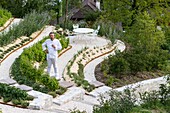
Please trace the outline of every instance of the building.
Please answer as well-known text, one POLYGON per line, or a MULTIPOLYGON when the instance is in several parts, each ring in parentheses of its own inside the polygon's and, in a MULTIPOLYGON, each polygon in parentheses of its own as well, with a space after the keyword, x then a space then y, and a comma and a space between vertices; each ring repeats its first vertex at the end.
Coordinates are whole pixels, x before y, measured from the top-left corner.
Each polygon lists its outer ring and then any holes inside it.
POLYGON ((81 8, 73 8, 69 13, 69 18, 72 20, 81 20, 85 18, 85 13, 88 11, 96 11, 100 10, 100 2, 96 0, 82 0, 82 4, 81 8))

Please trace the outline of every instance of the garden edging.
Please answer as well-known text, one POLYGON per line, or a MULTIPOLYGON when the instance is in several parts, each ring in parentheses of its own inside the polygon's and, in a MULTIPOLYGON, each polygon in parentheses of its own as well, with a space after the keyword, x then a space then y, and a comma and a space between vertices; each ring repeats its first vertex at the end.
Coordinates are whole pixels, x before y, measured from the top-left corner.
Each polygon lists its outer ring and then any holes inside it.
POLYGON ((29 41, 21 46, 15 49, 9 53, 8 52, 6 56, 4 57, 6 58, 3 58, 0 62, 0 64, 10 55, 19 49, 27 45, 36 39, 43 31, 45 27, 43 29, 42 27, 42 31, 41 29, 38 34, 29 41))
POLYGON ((0 32, 1 32, 7 28, 13 21, 15 18, 11 18, 3 25, 5 26, 0 27, 0 32))

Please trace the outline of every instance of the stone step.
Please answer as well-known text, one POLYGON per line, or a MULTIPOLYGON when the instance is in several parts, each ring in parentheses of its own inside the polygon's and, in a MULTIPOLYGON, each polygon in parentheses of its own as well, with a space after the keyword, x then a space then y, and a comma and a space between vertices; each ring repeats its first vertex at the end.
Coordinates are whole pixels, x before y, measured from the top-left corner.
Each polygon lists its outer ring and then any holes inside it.
POLYGON ((30 102, 29 107, 29 109, 39 109, 37 110, 47 108, 51 106, 52 104, 53 97, 50 95, 36 91, 32 90, 32 91, 27 92, 28 94, 34 97, 34 100, 30 102))
POLYGON ((104 83, 97 81, 91 81, 88 83, 95 86, 95 88, 96 88, 106 85, 104 83))
POLYGON ((107 86, 103 86, 98 88, 97 88, 92 91, 93 92, 87 93, 87 94, 93 97, 97 98, 101 96, 102 95, 104 95, 108 92, 112 90, 112 88, 107 86))
POLYGON ((6 79, 2 79, 1 78, 0 83, 9 84, 7 85, 12 85, 18 83, 16 81, 10 78, 4 78, 6 79))
POLYGON ((29 91, 33 90, 33 88, 29 86, 25 85, 17 85, 19 86, 15 86, 18 88, 25 91, 29 91))
POLYGON ((59 81, 59 85, 62 87, 67 88, 71 87, 75 84, 74 83, 65 81, 59 81))
POLYGON ((57 104, 58 105, 62 105, 70 101, 75 100, 83 100, 85 92, 85 90, 81 88, 77 87, 70 87, 72 88, 68 88, 67 92, 66 92, 62 95, 55 99, 53 99, 53 103, 57 104))

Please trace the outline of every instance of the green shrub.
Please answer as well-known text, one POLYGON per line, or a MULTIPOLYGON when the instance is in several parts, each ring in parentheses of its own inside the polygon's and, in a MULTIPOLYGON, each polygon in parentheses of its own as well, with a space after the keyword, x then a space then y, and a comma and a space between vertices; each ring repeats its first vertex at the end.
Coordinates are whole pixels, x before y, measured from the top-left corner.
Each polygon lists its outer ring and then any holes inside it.
POLYGON ((3 57, 3 55, 0 55, 0 59, 4 58, 3 57))
POLYGON ((146 109, 151 108, 152 109, 156 107, 157 106, 159 106, 159 99, 158 101, 159 95, 157 91, 153 91, 151 92, 147 92, 140 94, 140 98, 141 98, 143 104, 140 105, 144 108, 148 108, 146 109))
POLYGON ((27 100, 33 100, 34 98, 34 97, 29 95, 28 97, 27 95, 27 100))
POLYGON ((95 22, 96 20, 99 16, 100 15, 100 11, 95 11, 97 12, 92 11, 88 11, 88 9, 85 14, 85 19, 86 21, 90 21, 95 22))
POLYGON ((26 92, 14 87, 15 86, 8 86, 10 85, 0 83, 0 92, 1 90, 0 95, 1 96, 5 99, 5 103, 7 100, 17 99, 26 100, 26 99, 28 95, 26 92))
POLYGON ((104 100, 104 97, 101 98, 101 102, 100 105, 98 105, 94 106, 93 113, 127 113, 135 106, 134 104, 136 100, 135 101, 135 97, 133 97, 131 92, 129 91, 131 90, 126 89, 128 90, 126 90, 123 92, 112 91, 109 93, 110 99, 108 100, 104 100))
POLYGON ((67 89, 62 87, 58 87, 60 88, 56 90, 56 94, 57 94, 61 95, 65 93, 67 89))
POLYGON ((51 91, 54 91, 59 88, 59 86, 58 82, 55 78, 51 78, 47 75, 41 75, 41 79, 40 77, 39 81, 49 88, 51 91))
POLYGON ((116 81, 114 77, 112 76, 108 76, 107 80, 106 81, 106 85, 111 86, 112 86, 112 84, 116 81))
POLYGON ((9 97, 5 97, 4 99, 3 97, 3 102, 6 103, 11 101, 12 99, 9 97))
MULTIPOLYGON (((96 29, 97 29, 97 26, 100 25, 99 34, 101 36, 107 36, 105 37, 111 39, 108 37, 112 37, 115 32, 115 24, 113 22, 106 20, 108 21, 101 20, 96 21, 93 25, 93 28, 96 29)), ((119 37, 114 37, 114 39, 117 38, 119 37)))
POLYGON ((61 24, 60 22, 60 27, 67 29, 71 31, 73 30, 73 21, 69 20, 68 20, 66 24, 65 25, 64 27, 64 20, 61 24))
POLYGON ((170 78, 169 80, 169 76, 167 82, 164 86, 161 85, 160 89, 158 91, 154 91, 148 92, 140 93, 140 98, 137 98, 135 93, 133 92, 134 90, 125 89, 123 92, 119 92, 115 91, 114 90, 109 93, 109 99, 105 100, 105 97, 101 97, 100 101, 100 105, 98 105, 94 106, 93 111, 93 113, 152 113, 155 111, 161 113, 168 113, 170 110, 170 101, 169 90, 166 89, 169 87, 170 87, 169 83, 168 85, 170 78), (165 88, 162 88, 163 86, 165 88))
POLYGON ((25 108, 28 106, 29 106, 29 102, 23 101, 21 101, 21 106, 25 108))
POLYGON ((108 73, 106 74, 122 74, 129 71, 129 62, 128 64, 127 60, 120 56, 118 55, 114 55, 116 56, 109 56, 108 59, 105 60, 102 65, 102 70, 104 70, 108 73))
POLYGON ((54 99, 57 95, 56 92, 48 92, 49 95, 53 96, 54 99))
POLYGON ((12 17, 12 14, 6 10, 5 9, 1 9, 0 7, 0 27, 4 25, 7 21, 8 20, 12 17))
POLYGON ((17 105, 21 104, 21 101, 16 99, 12 99, 12 103, 15 105, 17 105))

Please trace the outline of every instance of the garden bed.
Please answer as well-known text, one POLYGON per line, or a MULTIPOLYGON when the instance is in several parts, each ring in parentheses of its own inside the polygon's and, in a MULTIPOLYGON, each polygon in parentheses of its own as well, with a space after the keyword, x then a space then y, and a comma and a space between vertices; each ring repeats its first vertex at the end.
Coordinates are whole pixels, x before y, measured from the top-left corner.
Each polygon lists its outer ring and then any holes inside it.
POLYGON ((94 86, 89 84, 88 81, 84 80, 84 68, 87 64, 93 60, 106 54, 110 53, 114 50, 115 50, 116 47, 109 44, 107 45, 106 45, 102 47, 95 47, 91 49, 88 48, 84 48, 84 49, 78 52, 79 53, 75 55, 72 60, 70 60, 66 67, 64 71, 64 77, 66 80, 67 81, 73 81, 75 82, 77 86, 81 86, 89 92, 93 90, 94 88, 94 86))
POLYGON ((0 102, 1 104, 5 104, 7 105, 19 107, 23 108, 27 108, 28 105, 29 107, 29 102, 33 100, 35 98, 31 96, 29 96, 26 92, 26 91, 21 90, 13 86, 11 86, 6 84, 0 83, 0 91, 1 89, 0 96, 0 102))
POLYGON ((135 83, 141 81, 151 79, 160 77, 164 75, 164 73, 160 71, 150 72, 139 72, 135 75, 120 75, 119 79, 117 76, 113 75, 106 75, 101 71, 101 67, 102 63, 101 63, 97 65, 95 69, 95 76, 97 80, 113 88, 116 88, 121 87, 126 85, 135 83))
POLYGON ((6 45, 8 46, 0 47, 0 63, 1 63, 11 54, 17 50, 28 44, 38 37, 42 32, 44 29, 43 27, 42 29, 36 32, 32 33, 30 37, 23 36, 14 41, 10 44, 6 45))

